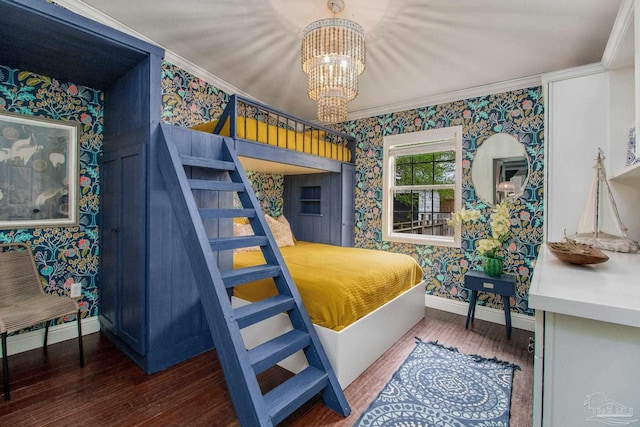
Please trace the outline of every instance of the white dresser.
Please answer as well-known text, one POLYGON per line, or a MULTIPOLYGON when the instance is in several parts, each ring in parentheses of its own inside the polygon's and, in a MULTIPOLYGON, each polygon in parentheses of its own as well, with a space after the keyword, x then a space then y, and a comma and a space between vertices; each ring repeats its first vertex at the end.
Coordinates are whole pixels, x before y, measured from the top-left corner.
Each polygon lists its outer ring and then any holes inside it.
POLYGON ((562 263, 550 253, 545 244, 541 250, 535 269, 529 294, 529 305, 536 310, 534 381, 534 426, 567 427, 577 426, 622 425, 640 426, 640 254, 605 253, 611 258, 605 263, 587 266, 578 266, 562 263))

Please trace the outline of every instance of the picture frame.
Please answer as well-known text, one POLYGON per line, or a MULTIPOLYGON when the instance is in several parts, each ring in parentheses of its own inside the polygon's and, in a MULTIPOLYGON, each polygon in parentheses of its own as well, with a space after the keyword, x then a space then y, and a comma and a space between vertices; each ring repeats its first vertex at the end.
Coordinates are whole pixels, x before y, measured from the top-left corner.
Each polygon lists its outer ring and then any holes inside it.
POLYGON ((0 111, 0 229, 31 228, 73 226, 78 224, 79 149, 78 145, 80 128, 76 123, 37 117, 0 111))

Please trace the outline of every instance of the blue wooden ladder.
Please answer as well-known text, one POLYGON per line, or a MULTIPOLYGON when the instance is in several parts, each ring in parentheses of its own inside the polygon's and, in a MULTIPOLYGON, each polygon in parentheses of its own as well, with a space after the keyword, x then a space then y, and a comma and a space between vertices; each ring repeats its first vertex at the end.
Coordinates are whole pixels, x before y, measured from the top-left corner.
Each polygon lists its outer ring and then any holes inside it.
POLYGON ((200 294, 201 301, 239 421, 244 426, 271 426, 277 424, 320 392, 327 407, 343 416, 349 415, 350 408, 303 304, 246 176, 232 146, 233 139, 223 138, 222 156, 218 159, 180 155, 174 142, 170 126, 162 124, 158 155, 159 165, 179 222, 200 294), (241 333, 241 329, 282 313, 287 313, 294 329, 247 351, 241 333), (262 393, 256 376, 301 349, 304 353, 309 366, 267 393, 262 393), (264 278, 273 278, 279 295, 237 308, 231 306, 230 297, 233 287, 264 278), (260 246, 266 263, 258 266, 220 271, 216 258, 217 252, 252 246, 260 246), (202 219, 248 217, 255 236, 209 238, 202 219), (236 193, 241 203, 242 208, 198 208, 192 190, 236 193), (188 179, 184 166, 223 172, 221 180, 188 179))

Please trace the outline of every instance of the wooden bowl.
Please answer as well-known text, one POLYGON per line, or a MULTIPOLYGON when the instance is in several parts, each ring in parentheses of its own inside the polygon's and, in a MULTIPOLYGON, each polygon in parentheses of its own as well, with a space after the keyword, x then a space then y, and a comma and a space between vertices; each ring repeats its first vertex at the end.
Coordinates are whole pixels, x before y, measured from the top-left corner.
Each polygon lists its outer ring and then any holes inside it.
POLYGON ((575 242, 573 241, 566 241, 564 242, 547 242, 547 245, 553 255, 563 262, 580 265, 604 263, 610 258, 600 250, 589 245, 575 242))

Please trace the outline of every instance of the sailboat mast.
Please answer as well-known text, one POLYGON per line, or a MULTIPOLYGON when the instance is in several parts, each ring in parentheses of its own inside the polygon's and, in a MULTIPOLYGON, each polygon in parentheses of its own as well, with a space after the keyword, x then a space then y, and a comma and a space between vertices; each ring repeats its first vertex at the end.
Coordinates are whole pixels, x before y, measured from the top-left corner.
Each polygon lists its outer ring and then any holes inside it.
POLYGON ((602 180, 603 179, 602 170, 602 158, 601 154, 602 152, 599 147, 596 161, 597 177, 597 187, 595 204, 594 209, 595 207, 594 219, 595 217, 594 230, 594 235, 596 239, 599 237, 600 225, 600 220, 599 216, 600 210, 600 200, 602 180))

